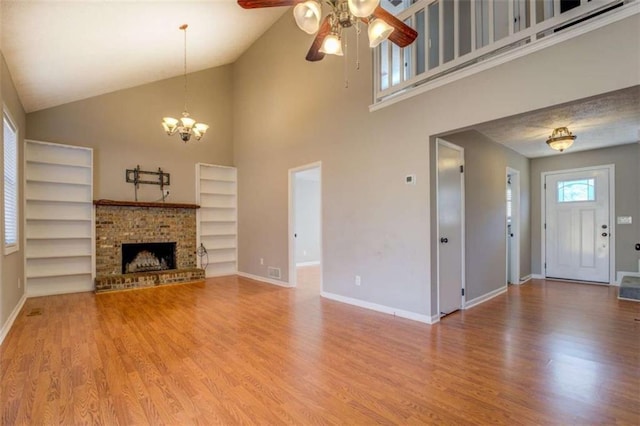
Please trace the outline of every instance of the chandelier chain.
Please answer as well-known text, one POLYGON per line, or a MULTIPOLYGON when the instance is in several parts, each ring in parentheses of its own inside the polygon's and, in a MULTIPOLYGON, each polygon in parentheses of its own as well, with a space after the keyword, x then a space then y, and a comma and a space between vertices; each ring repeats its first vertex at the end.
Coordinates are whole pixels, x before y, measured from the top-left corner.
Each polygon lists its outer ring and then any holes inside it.
POLYGON ((184 102, 184 112, 187 112, 188 87, 187 86, 187 26, 185 25, 183 30, 184 32, 184 74, 183 72, 184 78, 184 91, 185 95, 184 102))

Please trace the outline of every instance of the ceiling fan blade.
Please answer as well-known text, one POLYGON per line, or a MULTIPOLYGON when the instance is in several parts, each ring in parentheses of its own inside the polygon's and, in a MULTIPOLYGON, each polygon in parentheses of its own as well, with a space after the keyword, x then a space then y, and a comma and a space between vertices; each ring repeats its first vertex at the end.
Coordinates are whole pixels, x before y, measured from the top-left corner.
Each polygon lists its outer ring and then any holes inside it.
POLYGON ((405 47, 411 44, 416 39, 418 34, 417 31, 407 25, 380 6, 378 6, 373 13, 375 17, 383 20, 395 29, 389 36, 389 40, 400 47, 405 47))
POLYGON ((291 6, 304 1, 305 0, 238 0, 238 5, 245 9, 262 8, 272 7, 287 6, 291 6))
POLYGON ((326 16, 320 27, 316 36, 307 54, 306 59, 308 61, 318 61, 324 58, 325 54, 319 50, 321 48, 325 38, 331 32, 331 28, 330 17, 326 16))

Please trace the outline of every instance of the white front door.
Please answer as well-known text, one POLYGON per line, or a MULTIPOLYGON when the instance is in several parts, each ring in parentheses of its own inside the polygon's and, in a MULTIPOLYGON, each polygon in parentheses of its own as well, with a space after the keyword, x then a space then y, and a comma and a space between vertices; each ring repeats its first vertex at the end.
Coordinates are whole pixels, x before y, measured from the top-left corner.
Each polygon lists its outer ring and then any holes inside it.
POLYGON ((610 241, 611 237, 609 179, 610 168, 593 169, 549 174, 545 176, 546 227, 545 231, 546 277, 609 283, 610 277, 610 241))
POLYGON ((464 246, 462 226, 463 222, 463 175, 462 171, 463 163, 463 149, 442 140, 437 140, 437 198, 438 220, 438 282, 439 310, 440 314, 448 314, 461 308, 463 297, 462 292, 464 280, 464 269, 463 254, 464 246))

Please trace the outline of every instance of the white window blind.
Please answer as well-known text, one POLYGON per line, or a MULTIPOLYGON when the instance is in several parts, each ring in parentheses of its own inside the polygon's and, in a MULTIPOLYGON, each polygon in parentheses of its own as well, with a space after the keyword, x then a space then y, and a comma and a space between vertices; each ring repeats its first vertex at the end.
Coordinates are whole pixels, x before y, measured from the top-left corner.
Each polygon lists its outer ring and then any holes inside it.
POLYGON ((4 219, 5 241, 5 254, 9 253, 18 249, 18 180, 17 131, 16 127, 5 112, 3 116, 4 150, 4 219))

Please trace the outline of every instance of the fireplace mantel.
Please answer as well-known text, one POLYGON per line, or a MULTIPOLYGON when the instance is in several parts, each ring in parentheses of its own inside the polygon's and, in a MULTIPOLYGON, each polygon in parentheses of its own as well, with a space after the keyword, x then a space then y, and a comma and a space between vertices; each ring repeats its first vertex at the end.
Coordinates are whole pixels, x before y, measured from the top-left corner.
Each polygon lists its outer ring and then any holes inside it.
POLYGON ((153 202, 122 201, 114 200, 101 199, 99 200, 94 200, 93 204, 97 206, 111 206, 134 207, 164 208, 187 209, 197 209, 201 206, 194 204, 175 203, 153 202))

